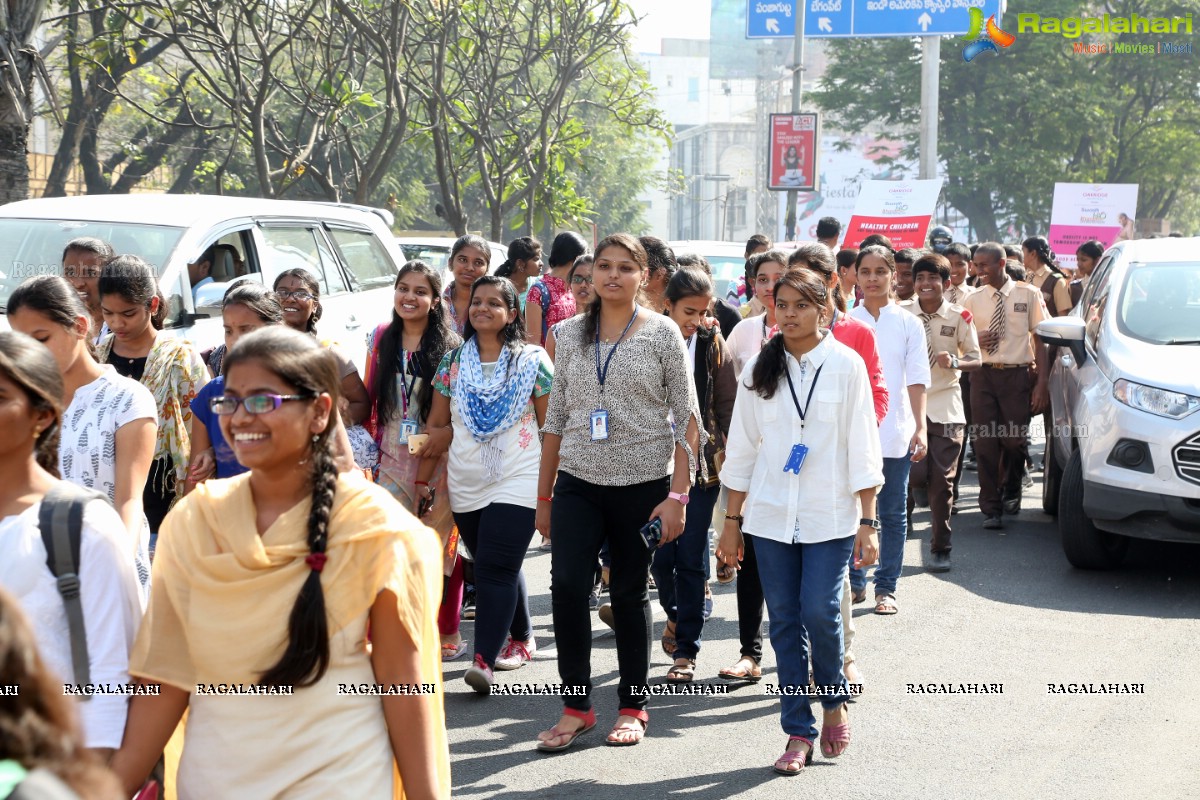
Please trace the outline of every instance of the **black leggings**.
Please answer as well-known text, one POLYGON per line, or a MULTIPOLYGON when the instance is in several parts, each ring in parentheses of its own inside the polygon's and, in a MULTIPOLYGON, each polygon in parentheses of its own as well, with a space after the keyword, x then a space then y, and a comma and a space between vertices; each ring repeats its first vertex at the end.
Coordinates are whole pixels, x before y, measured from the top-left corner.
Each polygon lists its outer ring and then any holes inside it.
POLYGON ((755 537, 748 535, 743 535, 743 558, 736 579, 736 590, 741 656, 750 656, 760 663, 762 659, 762 625, 764 614, 764 596, 753 542, 755 537))
POLYGON ((669 477, 629 486, 600 486, 559 471, 552 509, 552 605, 560 678, 565 687, 582 687, 583 695, 566 695, 564 705, 583 712, 591 708, 591 620, 589 601, 597 556, 602 542, 607 538, 611 557, 610 594, 616 638, 619 675, 619 708, 643 709, 647 698, 633 690, 648 685, 650 654, 651 616, 647 586, 647 572, 652 556, 639 532, 656 506, 665 499, 670 489, 669 477))
POLYGON ((534 509, 507 504, 495 503, 478 510, 453 514, 461 536, 474 557, 474 578, 476 594, 475 651, 493 668, 507 635, 518 641, 527 641, 533 634, 522 564, 534 532, 534 509))

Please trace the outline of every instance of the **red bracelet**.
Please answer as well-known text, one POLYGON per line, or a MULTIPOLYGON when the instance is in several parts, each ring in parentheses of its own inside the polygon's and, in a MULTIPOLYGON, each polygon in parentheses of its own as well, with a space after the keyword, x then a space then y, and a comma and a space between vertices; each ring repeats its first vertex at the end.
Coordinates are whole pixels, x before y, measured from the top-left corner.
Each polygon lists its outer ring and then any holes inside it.
POLYGON ((536 499, 540 502, 552 502, 552 498, 546 497, 539 497, 536 499))
POLYGON ((416 486, 429 486, 429 482, 419 481, 415 481, 414 484, 416 486))

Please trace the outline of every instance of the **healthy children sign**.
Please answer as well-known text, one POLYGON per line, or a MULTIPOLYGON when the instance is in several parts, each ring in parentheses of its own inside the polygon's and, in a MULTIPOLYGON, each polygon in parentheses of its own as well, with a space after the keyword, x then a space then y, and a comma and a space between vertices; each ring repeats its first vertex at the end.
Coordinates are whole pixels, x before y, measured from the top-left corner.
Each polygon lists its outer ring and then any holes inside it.
POLYGON ((1144 17, 1135 13, 1128 17, 1106 14, 1102 16, 1055 18, 1032 13, 1021 13, 1017 15, 1018 34, 1031 33, 1047 33, 1058 34, 1069 39, 1078 38, 1085 34, 1134 34, 1139 33, 1184 34, 1191 35, 1193 31, 1193 19, 1191 14, 1181 17, 1144 17))

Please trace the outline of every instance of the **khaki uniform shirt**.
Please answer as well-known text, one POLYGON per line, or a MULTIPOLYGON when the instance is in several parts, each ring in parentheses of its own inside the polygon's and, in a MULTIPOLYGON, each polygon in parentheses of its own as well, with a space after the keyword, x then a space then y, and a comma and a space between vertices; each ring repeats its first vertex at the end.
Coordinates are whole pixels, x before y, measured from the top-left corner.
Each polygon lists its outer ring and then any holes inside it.
POLYGON ((1070 297, 1068 280, 1058 275, 1051 292, 1043 291, 1043 286, 1054 273, 1046 265, 1042 265, 1039 270, 1028 275, 1028 282, 1043 293, 1043 299, 1049 310, 1051 296, 1052 297, 1056 315, 1063 315, 1069 312, 1073 306, 1070 297))
POLYGON ((951 284, 949 288, 944 291, 944 298, 953 304, 962 305, 966 297, 978 290, 974 287, 968 285, 964 278, 964 282, 960 285, 951 284))
POLYGON ((986 285, 966 298, 962 306, 971 313, 977 333, 982 334, 989 330, 996 305, 996 294, 1004 295, 1004 322, 998 347, 994 353, 989 353, 988 348, 981 346, 983 364, 1020 365, 1032 365, 1035 357, 1031 334, 1035 331, 1037 324, 1049 317, 1039 290, 1025 283, 1016 283, 1009 278, 999 290, 986 285))
MULTIPOLYGON (((927 322, 934 356, 943 352, 962 359, 979 360, 980 348, 971 313, 959 305, 951 303, 944 295, 942 304, 927 322)), ((926 414, 929 422, 944 424, 966 424, 959 381, 962 370, 945 368, 937 364, 936 359, 931 365, 931 383, 926 396, 926 414)), ((924 312, 918 302, 902 306, 915 314, 925 325, 924 312)))

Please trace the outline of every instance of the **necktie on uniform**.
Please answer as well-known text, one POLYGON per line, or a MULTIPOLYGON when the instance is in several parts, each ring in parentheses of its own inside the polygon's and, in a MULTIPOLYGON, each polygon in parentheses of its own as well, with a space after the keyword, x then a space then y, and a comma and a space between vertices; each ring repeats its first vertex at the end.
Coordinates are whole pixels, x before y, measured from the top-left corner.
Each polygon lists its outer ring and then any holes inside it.
POLYGON ((995 306, 989 326, 989 331, 995 335, 992 342, 987 349, 989 355, 993 355, 997 352, 1004 327, 1005 317, 1004 295, 999 290, 995 290, 995 306))
POLYGON ((950 293, 950 302, 955 304, 959 304, 959 291, 958 287, 952 284, 949 291, 950 293))
POLYGON ((936 360, 932 339, 931 319, 935 316, 932 314, 922 313, 921 316, 925 332, 927 348, 927 353, 931 367, 935 366, 936 360))

